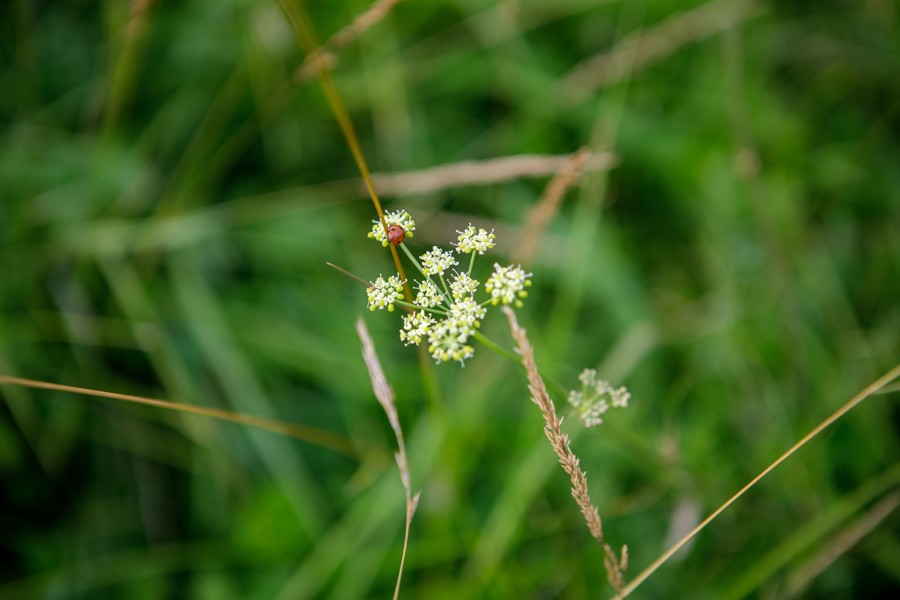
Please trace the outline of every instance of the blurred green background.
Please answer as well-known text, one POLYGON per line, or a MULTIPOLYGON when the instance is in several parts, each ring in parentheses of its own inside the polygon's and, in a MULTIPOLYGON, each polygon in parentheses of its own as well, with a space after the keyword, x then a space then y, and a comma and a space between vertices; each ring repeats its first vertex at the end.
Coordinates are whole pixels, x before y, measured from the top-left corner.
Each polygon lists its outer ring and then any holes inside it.
MULTIPOLYGON (((0 598, 347 598, 391 598, 402 545, 403 491, 392 457, 395 441, 372 392, 352 324, 363 313, 396 394, 421 502, 412 527, 402 598, 609 598, 600 552, 583 523, 518 368, 482 347, 467 364, 434 366, 437 394, 429 394, 416 352, 397 340, 400 313, 368 313, 362 286, 325 265, 329 260, 367 279, 394 272, 388 252, 365 237, 375 212, 360 188, 356 166, 317 83, 293 78, 304 58, 276 1, 160 2, 10 0, 0 12, 0 374, 173 400, 310 425, 347 437, 354 456, 250 428, 118 401, 0 385, 0 598)), ((373 171, 392 172, 527 153, 566 155, 585 145, 618 155, 614 169, 584 174, 540 239, 531 294, 519 314, 546 375, 568 388, 586 366, 633 392, 632 405, 593 431, 566 420, 612 546, 629 544, 632 577, 811 428, 898 361, 900 346, 900 5, 891 0, 783 2, 639 0, 409 0, 336 55, 335 77, 373 171)), ((896 392, 872 397, 782 465, 636 591, 642 598, 876 598, 900 587, 898 407, 896 392)), ((420 224, 412 251, 447 245, 469 221, 498 231, 495 260, 506 261, 548 180, 545 176, 385 199, 387 209, 406 208, 420 224)), ((309 2, 309 18, 323 40, 354 20, 368 1, 309 2)), ((512 346, 503 316, 492 314, 482 330, 507 348, 512 346)))

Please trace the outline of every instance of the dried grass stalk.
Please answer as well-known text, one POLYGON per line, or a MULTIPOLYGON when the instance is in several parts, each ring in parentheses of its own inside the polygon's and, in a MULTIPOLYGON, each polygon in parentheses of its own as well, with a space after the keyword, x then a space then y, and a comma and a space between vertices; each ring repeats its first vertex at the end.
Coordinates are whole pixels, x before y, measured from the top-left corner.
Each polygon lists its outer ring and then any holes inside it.
POLYGON ((338 60, 334 52, 348 45, 366 31, 384 19, 387 15, 400 0, 376 0, 367 10, 361 13, 348 25, 339 31, 323 44, 309 53, 304 61, 295 73, 295 79, 305 82, 313 78, 320 69, 333 69, 338 60))
POLYGON ((545 420, 544 432, 557 456, 562 467, 570 477, 572 486, 571 493, 579 507, 591 533, 603 550, 605 567, 609 581, 618 594, 624 586, 623 572, 627 567, 627 547, 623 547, 619 558, 604 539, 602 525, 598 511, 592 503, 589 495, 585 472, 580 469, 579 460, 571 450, 568 436, 561 432, 562 419, 557 416, 554 404, 539 373, 534 357, 533 351, 525 331, 519 324, 513 310, 507 306, 502 308, 507 317, 512 334, 526 369, 532 400, 539 408, 545 420))
POLYGON ((585 147, 570 155, 547 186, 541 198, 527 216, 518 246, 513 255, 516 261, 528 265, 532 260, 537 250, 540 239, 544 230, 557 213, 562 200, 569 189, 578 179, 587 159, 591 154, 590 149, 585 147))
POLYGON ((369 373, 374 393, 379 403, 384 410, 398 443, 398 450, 395 454, 395 460, 399 468, 406 499, 406 517, 404 539, 399 569, 395 588, 394 599, 398 598, 407 549, 411 523, 420 498, 420 491, 412 495, 408 463, 404 439, 395 402, 395 395, 387 380, 378 358, 370 335, 362 318, 357 318, 356 329, 362 345, 362 354, 369 373))
POLYGON ((882 390, 895 379, 900 376, 900 363, 889 371, 867 386, 821 422, 802 438, 771 463, 749 482, 721 505, 693 529, 655 560, 624 587, 616 598, 624 598, 628 596, 696 535, 767 475, 801 448, 827 428, 839 420, 847 413, 868 398, 882 390))
MULTIPOLYGON (((572 155, 514 155, 479 161, 466 161, 438 166, 411 172, 372 174, 373 182, 383 195, 395 196, 400 195, 423 194, 468 185, 482 185, 506 181, 523 177, 538 177, 556 174, 572 161, 572 155)), ((608 152, 586 153, 580 168, 585 171, 600 171, 609 169, 616 164, 616 156, 608 152)))
POLYGON ((628 35, 612 48, 588 58, 577 65, 564 77, 563 85, 569 88, 572 102, 577 103, 597 89, 626 80, 639 70, 657 63, 673 54, 686 44, 703 39, 736 26, 763 13, 763 5, 753 0, 713 0, 694 9, 680 13, 666 19, 654 27, 628 35))
POLYGON ((4 375, 0 375, 0 386, 10 385, 36 389, 52 390, 81 395, 112 399, 185 413, 194 414, 264 430, 287 436, 339 452, 352 457, 357 456, 357 452, 346 437, 332 432, 300 424, 214 408, 139 396, 73 386, 4 375))

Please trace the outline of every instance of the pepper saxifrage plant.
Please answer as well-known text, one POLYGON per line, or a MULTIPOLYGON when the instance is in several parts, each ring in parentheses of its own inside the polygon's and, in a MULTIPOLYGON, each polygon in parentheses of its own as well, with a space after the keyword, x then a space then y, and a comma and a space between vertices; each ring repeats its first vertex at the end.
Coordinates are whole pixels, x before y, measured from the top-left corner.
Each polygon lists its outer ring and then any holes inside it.
MULTIPOLYGON (((436 362, 458 361, 462 364, 475 353, 469 342, 471 337, 498 351, 498 346, 477 331, 490 306, 505 305, 522 307, 532 275, 524 271, 520 265, 501 266, 498 262, 483 286, 489 297, 478 303, 475 297, 481 282, 472 277, 476 254, 481 256, 494 247, 495 234, 469 224, 465 230, 459 231, 454 253, 435 246, 417 259, 403 242, 414 235, 416 224, 406 210, 384 213, 388 234, 380 220, 375 220, 368 237, 379 242, 386 248, 391 242, 400 247, 424 278, 415 282, 417 293, 413 303, 404 301, 404 282, 397 273, 385 279, 381 274, 367 289, 368 308, 373 311, 384 309, 393 312, 395 303, 413 310, 405 316, 398 336, 406 344, 418 345, 427 339, 429 351, 436 362), (469 254, 468 265, 466 271, 450 270, 459 264, 455 256, 469 254)), ((582 383, 582 389, 571 391, 567 400, 587 428, 603 423, 602 415, 612 407, 626 408, 631 394, 623 387, 615 388, 606 381, 598 378, 595 369, 585 369, 579 377, 582 383)))
POLYGON ((475 297, 481 282, 472 277, 476 254, 481 256, 494 247, 495 233, 470 225, 458 234, 458 243, 454 244, 456 253, 435 246, 417 259, 402 241, 415 235, 415 222, 405 210, 384 213, 389 233, 395 225, 401 227, 403 235, 390 241, 381 220, 376 220, 368 236, 386 246, 393 242, 401 248, 423 278, 414 282, 417 294, 412 304, 404 301, 403 282, 398 274, 384 278, 380 275, 367 290, 368 307, 371 311, 386 309, 393 312, 395 303, 414 310, 403 317, 403 326, 399 332, 400 338, 406 345, 413 344, 418 345, 427 339, 428 349, 436 362, 458 361, 462 364, 474 355, 474 349, 468 342, 473 337, 489 344, 477 331, 490 306, 505 305, 522 306, 522 301, 527 295, 525 288, 531 285, 531 273, 526 273, 520 265, 503 266, 494 263, 494 272, 486 279, 483 288, 489 297, 479 302, 475 297), (466 271, 450 270, 460 264, 455 257, 470 254, 466 271))
MULTIPOLYGON (((579 460, 570 447, 569 437, 562 432, 562 423, 536 364, 531 346, 511 307, 521 307, 532 276, 517 265, 502 266, 494 262, 494 269, 483 285, 487 297, 479 302, 476 298, 481 282, 472 277, 476 257, 494 248, 495 234, 469 224, 458 236, 454 253, 435 246, 416 259, 403 240, 414 235, 415 222, 405 210, 386 213, 383 220, 375 220, 369 236, 385 246, 393 244, 401 248, 423 278, 414 282, 418 293, 412 303, 404 300, 404 282, 399 274, 384 278, 381 274, 367 289, 368 306, 371 311, 386 309, 391 312, 398 303, 409 309, 398 335, 405 344, 419 345, 427 339, 429 353, 439 363, 454 360, 462 364, 475 353, 469 342, 471 337, 500 353, 507 354, 477 330, 489 307, 503 305, 528 381, 532 399, 545 418, 544 432, 572 484, 572 493, 592 535, 602 547, 608 580, 619 594, 624 588, 624 572, 627 567, 627 547, 623 547, 618 557, 604 538, 599 512, 590 500, 585 472, 579 467, 579 460), (460 264, 456 257, 469 254, 467 270, 452 269, 460 264)), ((569 393, 569 401, 587 427, 598 425, 610 407, 626 407, 630 394, 623 388, 613 388, 608 382, 598 379, 594 369, 586 369, 581 373, 582 390, 569 393)))

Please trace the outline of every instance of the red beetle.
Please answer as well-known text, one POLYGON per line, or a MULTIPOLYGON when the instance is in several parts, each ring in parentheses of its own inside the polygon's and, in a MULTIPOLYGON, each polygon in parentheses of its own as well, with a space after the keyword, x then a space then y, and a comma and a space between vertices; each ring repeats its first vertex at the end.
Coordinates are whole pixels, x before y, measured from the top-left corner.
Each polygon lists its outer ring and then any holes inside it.
POLYGON ((404 241, 406 233, 404 229, 400 225, 395 224, 388 226, 388 240, 391 244, 398 245, 404 241))

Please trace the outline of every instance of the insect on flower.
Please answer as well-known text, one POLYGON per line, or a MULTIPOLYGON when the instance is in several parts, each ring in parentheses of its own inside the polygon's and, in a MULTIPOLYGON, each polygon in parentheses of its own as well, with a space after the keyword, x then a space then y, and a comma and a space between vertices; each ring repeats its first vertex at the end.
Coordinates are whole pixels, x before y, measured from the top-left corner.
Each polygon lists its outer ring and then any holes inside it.
POLYGON ((396 246, 404 242, 407 238, 412 238, 417 225, 407 211, 403 210, 396 210, 398 211, 384 212, 383 219, 377 219, 372 221, 372 227, 368 234, 368 238, 377 240, 383 247, 387 247, 390 243, 396 246))
POLYGON ((398 245, 404 241, 406 233, 403 227, 397 224, 389 225, 388 232, 388 241, 394 245, 398 245))

